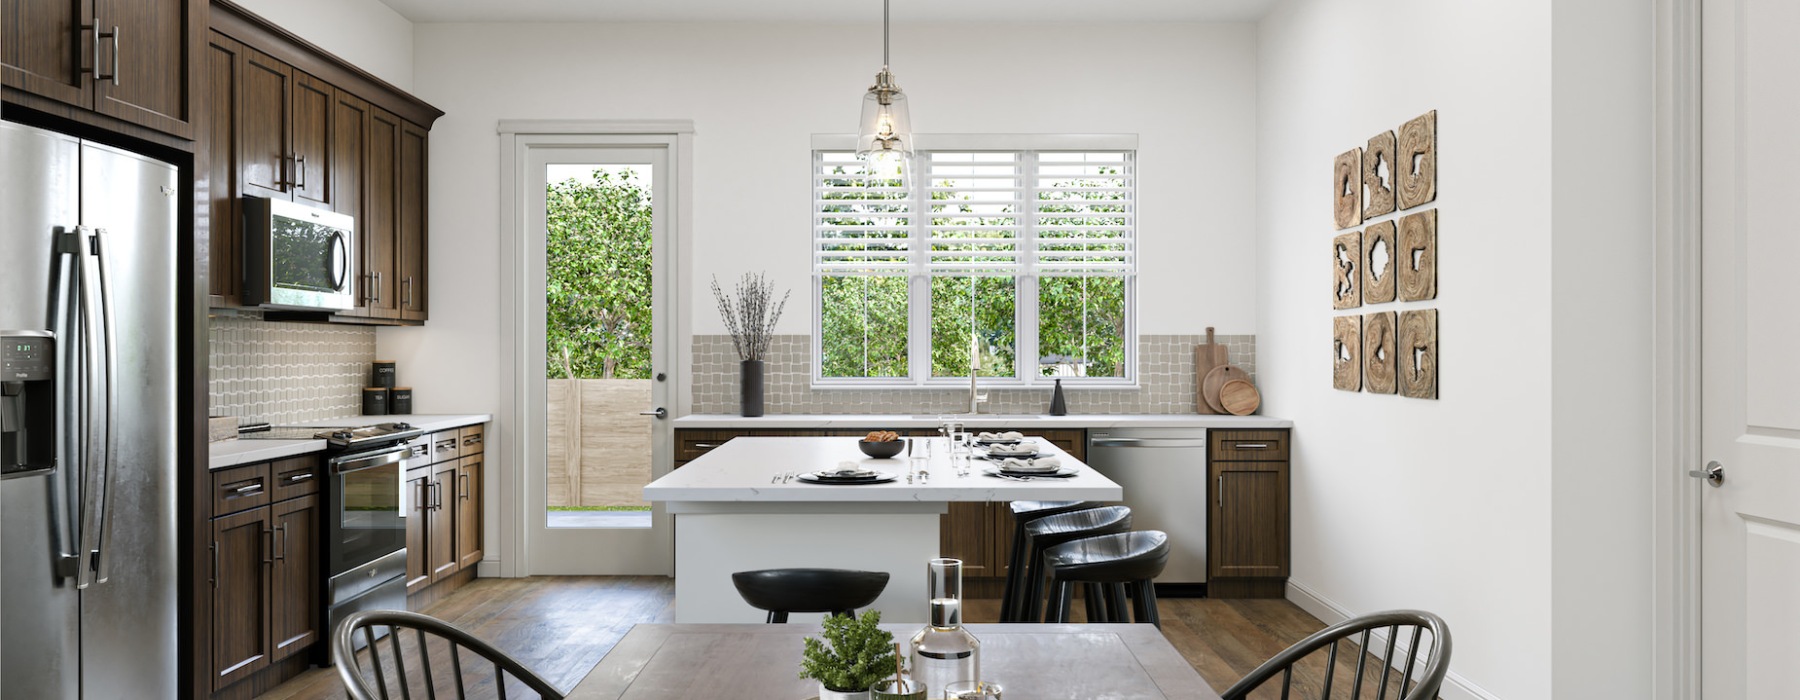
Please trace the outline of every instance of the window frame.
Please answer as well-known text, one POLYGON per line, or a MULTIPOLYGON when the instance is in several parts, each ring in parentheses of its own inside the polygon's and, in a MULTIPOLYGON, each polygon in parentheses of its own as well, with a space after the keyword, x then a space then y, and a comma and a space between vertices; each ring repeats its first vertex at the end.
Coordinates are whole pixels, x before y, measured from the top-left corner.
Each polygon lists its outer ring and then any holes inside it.
MULTIPOLYGON (((814 135, 808 157, 808 190, 814 193, 808 215, 809 255, 814 261, 810 276, 811 318, 811 387, 817 389, 915 389, 940 390, 968 387, 968 374, 952 377, 931 377, 931 281, 929 177, 911 177, 930 152, 1017 152, 1027 209, 1018 213, 1020 273, 1013 277, 1015 285, 1014 376, 978 376, 977 385, 990 389, 1049 387, 1059 378, 1070 388, 1138 389, 1137 274, 1137 223, 1139 203, 1136 167, 1138 144, 1137 135, 1023 134, 916 134, 916 152, 909 164, 909 217, 907 289, 907 377, 824 377, 823 300, 822 286, 824 277, 879 276, 874 274, 827 274, 818 269, 817 217, 818 165, 820 152, 853 151, 855 135, 814 135), (1081 275, 1040 273, 1036 249, 1038 222, 1029 207, 1037 193, 1037 152, 1122 151, 1131 163, 1130 238, 1133 253, 1128 271, 1122 275, 1098 275, 1094 278, 1123 278, 1124 329, 1121 352, 1124 376, 1106 377, 1043 376, 1025 369, 1025 357, 1034 371, 1041 356, 1039 345, 1039 281, 1044 277, 1081 277, 1081 275)), ((957 277, 950 274, 934 273, 938 277, 957 277)))

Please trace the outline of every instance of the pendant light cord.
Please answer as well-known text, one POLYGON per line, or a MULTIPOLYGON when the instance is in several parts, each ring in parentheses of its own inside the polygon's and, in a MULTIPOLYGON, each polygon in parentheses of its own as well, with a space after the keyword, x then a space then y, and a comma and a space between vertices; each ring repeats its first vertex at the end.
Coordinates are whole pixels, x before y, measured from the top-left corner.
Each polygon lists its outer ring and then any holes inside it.
POLYGON ((884 0, 884 54, 883 58, 884 68, 890 65, 889 58, 889 44, 890 40, 889 35, 890 20, 889 15, 889 6, 890 0, 884 0))

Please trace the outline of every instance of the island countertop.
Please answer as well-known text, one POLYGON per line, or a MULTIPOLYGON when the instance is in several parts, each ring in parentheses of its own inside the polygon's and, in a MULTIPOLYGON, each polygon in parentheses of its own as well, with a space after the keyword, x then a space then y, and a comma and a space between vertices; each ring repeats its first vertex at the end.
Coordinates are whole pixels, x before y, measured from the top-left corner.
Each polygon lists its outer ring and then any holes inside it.
POLYGON ((934 415, 888 414, 770 414, 759 417, 713 414, 693 414, 677 418, 672 422, 677 429, 769 429, 882 428, 891 429, 935 427, 947 419, 954 419, 968 426, 1019 430, 1038 429, 1091 429, 1137 427, 1199 428, 1229 430, 1290 428, 1294 425, 1290 419, 1268 416, 1203 415, 1191 414, 1078 414, 1059 416, 1015 414, 934 415))
POLYGON ((672 510, 683 504, 722 503, 912 503, 993 502, 1020 500, 1073 500, 1118 501, 1123 491, 1119 485, 1046 441, 1034 438, 1041 454, 1055 455, 1064 465, 1080 472, 1069 478, 1036 477, 1024 481, 985 475, 994 463, 980 459, 970 461, 969 476, 956 476, 944 438, 915 438, 915 455, 922 454, 927 440, 932 442, 931 458, 925 463, 930 478, 907 483, 909 463, 905 455, 890 459, 871 459, 860 453, 855 437, 741 437, 732 440, 644 487, 645 500, 670 503, 672 510), (781 476, 834 469, 844 462, 898 475, 894 482, 854 486, 813 484, 781 476))

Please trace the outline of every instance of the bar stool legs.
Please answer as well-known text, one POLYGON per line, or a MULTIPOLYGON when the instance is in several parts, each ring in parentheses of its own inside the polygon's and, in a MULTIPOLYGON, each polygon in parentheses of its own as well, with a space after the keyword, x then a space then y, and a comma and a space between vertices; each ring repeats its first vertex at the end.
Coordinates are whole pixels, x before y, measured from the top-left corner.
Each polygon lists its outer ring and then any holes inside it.
POLYGON ((1050 547, 1043 554, 1043 569, 1051 579, 1047 622, 1068 622, 1073 602, 1074 588, 1077 583, 1086 585, 1089 622, 1124 622, 1124 586, 1130 586, 1133 597, 1132 612, 1136 622, 1161 625, 1155 599, 1153 579, 1162 572, 1169 554, 1167 535, 1159 531, 1140 531, 1102 535, 1073 540, 1050 547))

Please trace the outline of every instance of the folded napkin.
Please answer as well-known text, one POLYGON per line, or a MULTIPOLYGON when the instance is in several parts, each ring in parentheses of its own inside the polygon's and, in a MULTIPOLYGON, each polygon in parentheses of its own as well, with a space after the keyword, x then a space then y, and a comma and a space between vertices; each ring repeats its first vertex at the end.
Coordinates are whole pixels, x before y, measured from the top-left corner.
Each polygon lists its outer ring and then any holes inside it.
POLYGON ((1053 457, 1046 457, 1037 459, 1008 458, 999 461, 999 467, 1002 471, 1011 472, 1055 472, 1061 468, 1060 459, 1053 457))
POLYGON ((1025 444, 1011 445, 997 444, 985 448, 990 456, 997 457, 1012 455, 1031 455, 1037 452, 1036 446, 1025 444))
POLYGON ((1024 436, 1020 432, 1014 431, 998 432, 1000 433, 988 432, 977 433, 976 440, 987 441, 1016 440, 1022 440, 1024 436))
POLYGON ((863 468, 853 462, 840 462, 836 469, 821 470, 818 474, 822 476, 835 477, 859 477, 873 475, 875 471, 863 468))

